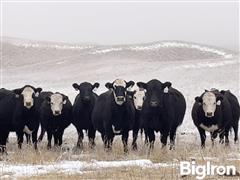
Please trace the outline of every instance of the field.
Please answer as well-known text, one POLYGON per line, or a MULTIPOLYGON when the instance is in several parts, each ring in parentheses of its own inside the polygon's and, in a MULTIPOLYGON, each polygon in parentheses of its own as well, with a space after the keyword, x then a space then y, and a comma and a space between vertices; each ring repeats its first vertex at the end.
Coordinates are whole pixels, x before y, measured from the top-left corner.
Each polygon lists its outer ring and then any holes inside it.
MULTIPOLYGON (((83 152, 76 151, 75 146, 77 138, 77 131, 71 126, 66 129, 64 136, 64 144, 62 148, 49 151, 46 148, 46 138, 39 146, 39 151, 35 152, 31 146, 25 144, 22 150, 17 149, 15 133, 10 134, 8 149, 8 155, 1 156, 0 167, 0 178, 13 179, 110 179, 184 179, 196 179, 194 175, 181 177, 179 167, 180 161, 194 161, 198 164, 204 164, 208 161, 215 165, 235 165, 239 173, 240 169, 240 149, 239 144, 233 145, 233 135, 230 136, 230 147, 218 144, 217 140, 213 148, 209 136, 205 150, 200 148, 200 138, 192 121, 190 112, 194 101, 194 97, 199 95, 206 89, 214 88, 223 89, 229 89, 240 98, 239 89, 239 56, 235 53, 217 48, 183 42, 159 42, 137 45, 106 46, 98 45, 78 45, 42 42, 6 38, 3 43, 2 80, 2 86, 11 89, 28 84, 41 87, 45 90, 57 91, 67 94, 72 102, 77 93, 71 86, 74 82, 79 83, 85 81, 100 83, 100 88, 95 92, 99 94, 106 90, 104 84, 117 78, 145 82, 151 79, 156 78, 162 81, 171 81, 173 85, 183 93, 187 102, 187 109, 184 121, 178 130, 176 148, 172 151, 162 149, 159 140, 159 134, 157 134, 154 150, 149 154, 147 146, 143 144, 144 138, 139 137, 138 141, 139 147, 137 152, 130 150, 128 154, 124 154, 120 137, 115 137, 112 154, 105 152, 99 135, 97 135, 95 150, 88 149, 86 138, 83 152)), ((210 179, 240 179, 240 176, 216 176, 206 177, 210 179)), ((129 138, 129 147, 132 142, 129 138)))

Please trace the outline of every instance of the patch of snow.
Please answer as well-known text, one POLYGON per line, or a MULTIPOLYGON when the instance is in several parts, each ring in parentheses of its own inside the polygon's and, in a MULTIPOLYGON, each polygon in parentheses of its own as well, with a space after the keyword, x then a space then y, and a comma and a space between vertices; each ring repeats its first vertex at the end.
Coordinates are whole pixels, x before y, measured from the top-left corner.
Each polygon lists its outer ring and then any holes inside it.
POLYGON ((195 44, 191 44, 178 42, 163 42, 159 43, 156 43, 151 45, 133 46, 128 49, 136 51, 142 51, 146 50, 148 51, 163 48, 188 48, 195 49, 199 50, 203 52, 208 52, 216 54, 225 58, 231 58, 234 56, 231 54, 229 54, 223 51, 212 48, 199 45, 195 44))
POLYGON ((173 167, 177 166, 177 164, 165 163, 154 163, 151 161, 147 159, 139 159, 141 160, 111 161, 103 161, 91 160, 90 162, 82 161, 63 161, 55 163, 50 164, 38 165, 23 164, 15 165, 0 163, 0 175, 3 176, 13 176, 17 177, 22 176, 32 176, 49 173, 67 173, 74 174, 76 173, 81 174, 85 172, 87 171, 85 170, 95 170, 105 168, 131 167, 152 168, 169 167, 173 167))
POLYGON ((97 50, 94 52, 91 53, 93 54, 103 54, 111 52, 120 51, 124 49, 121 48, 107 48, 105 49, 97 50))

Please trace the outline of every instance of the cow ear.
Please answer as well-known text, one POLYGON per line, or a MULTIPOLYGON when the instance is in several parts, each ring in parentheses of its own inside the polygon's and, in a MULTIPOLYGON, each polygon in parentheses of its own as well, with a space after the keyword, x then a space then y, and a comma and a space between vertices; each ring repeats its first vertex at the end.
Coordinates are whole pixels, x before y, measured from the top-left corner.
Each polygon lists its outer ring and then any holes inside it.
POLYGON ((75 84, 72 84, 73 88, 77 91, 79 90, 79 85, 77 83, 73 83, 75 84))
POLYGON ((205 89, 205 92, 209 92, 209 91, 205 89))
POLYGON ((147 84, 143 82, 137 82, 137 86, 142 89, 147 89, 147 84))
POLYGON ((35 91, 35 97, 38 97, 39 95, 42 90, 42 88, 38 87, 40 88, 36 88, 35 91))
POLYGON ((113 87, 113 83, 109 83, 109 82, 105 84, 105 87, 109 89, 112 89, 113 87))
POLYGON ((63 104, 66 104, 68 100, 68 96, 63 95, 63 104))
POLYGON ((164 84, 163 82, 163 87, 164 93, 168 93, 170 86, 171 88, 172 83, 170 82, 165 82, 164 84))
POLYGON ((96 83, 95 82, 92 88, 92 89, 97 88, 101 85, 97 82, 96 83))
POLYGON ((13 91, 15 94, 19 96, 20 95, 21 95, 23 89, 21 88, 17 89, 14 89, 13 91))
POLYGON ((216 103, 219 107, 220 106, 223 99, 223 97, 222 96, 218 96, 216 99, 216 103))
POLYGON ((132 87, 135 83, 132 81, 130 81, 126 83, 126 88, 130 87, 131 86, 132 87))
POLYGON ((195 96, 195 101, 200 105, 202 105, 202 98, 198 96, 196 98, 195 96))
POLYGON ((225 90, 221 90, 220 93, 224 95, 226 91, 225 90))

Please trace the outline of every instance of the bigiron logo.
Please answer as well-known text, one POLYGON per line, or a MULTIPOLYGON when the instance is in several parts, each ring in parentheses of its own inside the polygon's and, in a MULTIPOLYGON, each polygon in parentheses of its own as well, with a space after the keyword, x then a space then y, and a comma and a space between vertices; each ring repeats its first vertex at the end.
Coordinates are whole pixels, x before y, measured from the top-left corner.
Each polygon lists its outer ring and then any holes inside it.
POLYGON ((195 178, 200 180, 203 179, 207 176, 222 175, 236 175, 236 167, 232 165, 226 166, 221 166, 223 165, 217 166, 219 165, 212 165, 208 160, 207 163, 204 165, 196 165, 196 162, 194 161, 190 162, 186 161, 181 161, 180 164, 180 174, 181 176, 188 175, 192 175, 197 177, 195 178))

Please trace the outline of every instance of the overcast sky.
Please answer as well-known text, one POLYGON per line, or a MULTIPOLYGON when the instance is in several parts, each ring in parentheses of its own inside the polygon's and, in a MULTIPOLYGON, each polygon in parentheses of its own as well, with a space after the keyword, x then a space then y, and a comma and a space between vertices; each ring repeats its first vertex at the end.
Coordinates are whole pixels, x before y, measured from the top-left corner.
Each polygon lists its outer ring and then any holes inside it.
POLYGON ((208 3, 162 3, 128 3, 123 3, 3 3, 3 36, 7 36, 40 40, 67 42, 91 42, 103 44, 113 44, 138 43, 165 40, 180 40, 189 41, 222 47, 237 51, 238 49, 239 33, 238 22, 239 24, 238 14, 239 8, 236 2, 227 3, 222 2, 208 3))

